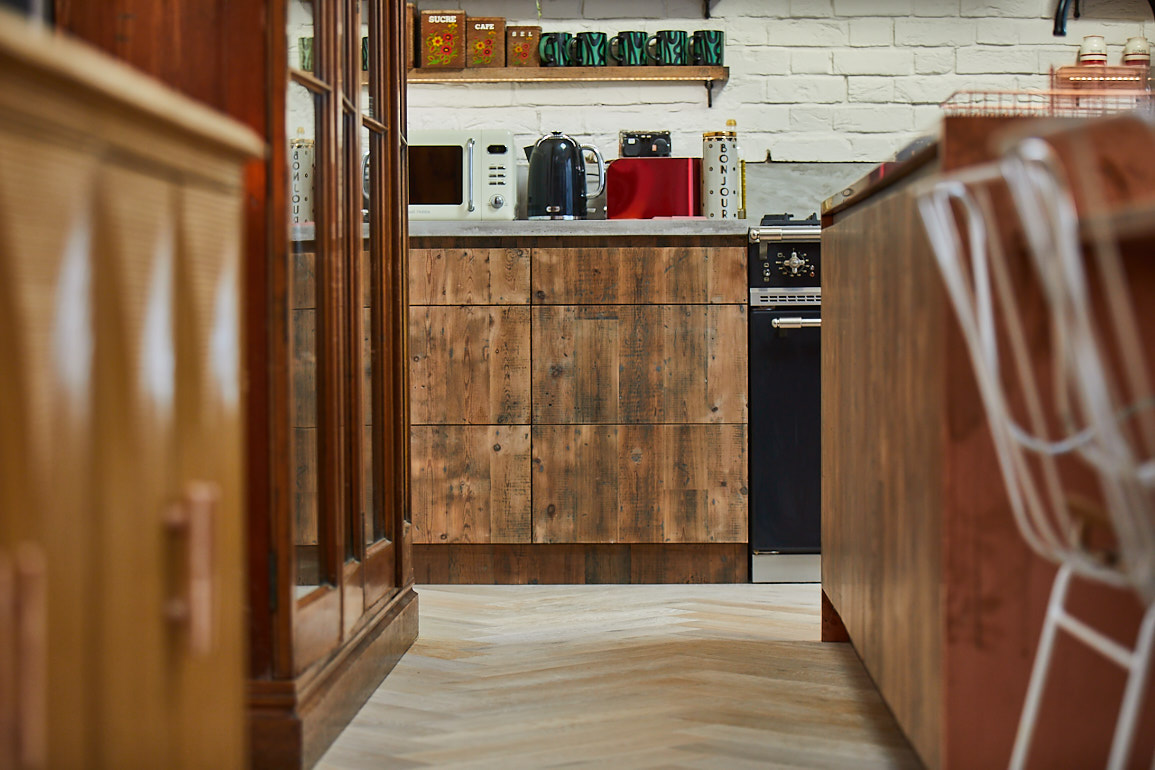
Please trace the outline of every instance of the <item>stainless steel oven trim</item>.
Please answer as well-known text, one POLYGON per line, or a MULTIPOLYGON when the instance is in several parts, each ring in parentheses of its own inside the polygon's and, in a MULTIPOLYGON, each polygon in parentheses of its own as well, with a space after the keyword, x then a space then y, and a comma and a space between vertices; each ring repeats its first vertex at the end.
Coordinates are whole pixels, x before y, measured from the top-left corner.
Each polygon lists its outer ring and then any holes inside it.
POLYGON ((805 226, 771 226, 750 228, 748 237, 751 243, 788 241, 807 242, 821 242, 821 226, 803 225, 805 226))
POLYGON ((768 307, 797 305, 812 306, 817 306, 821 304, 821 287, 809 287, 805 288, 749 288, 749 307, 768 307))

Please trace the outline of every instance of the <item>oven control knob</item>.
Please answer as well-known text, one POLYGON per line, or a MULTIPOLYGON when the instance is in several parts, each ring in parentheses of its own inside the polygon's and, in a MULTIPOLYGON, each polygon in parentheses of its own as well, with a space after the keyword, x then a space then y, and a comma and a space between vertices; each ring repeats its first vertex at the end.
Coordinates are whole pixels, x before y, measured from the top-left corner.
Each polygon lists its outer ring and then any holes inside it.
POLYGON ((805 252, 800 254, 797 250, 792 250, 789 255, 779 252, 775 261, 781 274, 790 277, 803 277, 810 274, 812 271, 809 260, 805 252))
POLYGON ((492 196, 490 203, 493 209, 498 209, 502 208, 505 204, 505 200, 503 196, 499 194, 492 196))

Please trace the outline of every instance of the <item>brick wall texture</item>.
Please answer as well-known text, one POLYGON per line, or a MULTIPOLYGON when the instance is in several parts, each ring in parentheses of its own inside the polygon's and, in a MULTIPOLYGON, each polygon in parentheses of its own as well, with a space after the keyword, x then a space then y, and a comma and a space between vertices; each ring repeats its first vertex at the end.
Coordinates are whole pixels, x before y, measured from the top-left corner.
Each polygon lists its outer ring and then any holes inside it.
POLYGON ((1055 0, 709 0, 711 19, 703 19, 703 0, 541 0, 541 19, 532 0, 420 0, 419 9, 462 8, 474 16, 505 16, 511 23, 540 24, 545 31, 590 31, 723 29, 730 80, 714 91, 714 107, 707 107, 706 90, 701 84, 638 82, 629 83, 410 85, 410 128, 491 127, 511 129, 523 144, 550 130, 562 130, 599 147, 608 158, 615 157, 619 129, 671 130, 675 156, 700 156, 702 132, 723 129, 727 119, 736 119, 744 159, 764 161, 768 152, 775 161, 881 161, 910 140, 934 127, 941 102, 960 89, 1045 89, 1051 65, 1073 64, 1083 34, 1104 34, 1110 48, 1109 64, 1117 64, 1127 37, 1155 33, 1147 0, 1086 0, 1083 19, 1071 19, 1065 39, 1051 36, 1055 0))

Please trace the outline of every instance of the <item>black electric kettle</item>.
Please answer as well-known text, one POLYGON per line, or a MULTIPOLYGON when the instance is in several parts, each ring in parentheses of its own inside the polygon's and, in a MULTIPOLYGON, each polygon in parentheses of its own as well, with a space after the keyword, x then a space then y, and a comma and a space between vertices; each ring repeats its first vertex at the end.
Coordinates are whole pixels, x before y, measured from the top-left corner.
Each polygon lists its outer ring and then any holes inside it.
POLYGON ((529 161, 527 184, 527 215, 530 220, 560 219, 565 220, 584 219, 587 215, 587 185, 584 152, 591 152, 598 163, 598 188, 593 197, 600 195, 605 188, 605 161, 600 152, 591 145, 580 145, 569 136, 557 131, 540 138, 531 148, 525 147, 529 161))

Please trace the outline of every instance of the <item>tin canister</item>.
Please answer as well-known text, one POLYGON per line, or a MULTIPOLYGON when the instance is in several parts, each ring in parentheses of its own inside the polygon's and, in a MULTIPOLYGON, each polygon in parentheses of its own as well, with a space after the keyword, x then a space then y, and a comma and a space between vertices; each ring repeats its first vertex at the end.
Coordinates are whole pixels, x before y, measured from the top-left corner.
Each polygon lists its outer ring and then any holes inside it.
POLYGON ((290 207, 290 221, 294 224, 314 221, 313 207, 314 141, 301 137, 290 140, 290 172, 291 184, 290 207))
POLYGON ((734 130, 703 133, 703 152, 701 174, 701 203, 703 216, 715 219, 737 219, 742 206, 740 166, 738 156, 737 136, 734 130))

